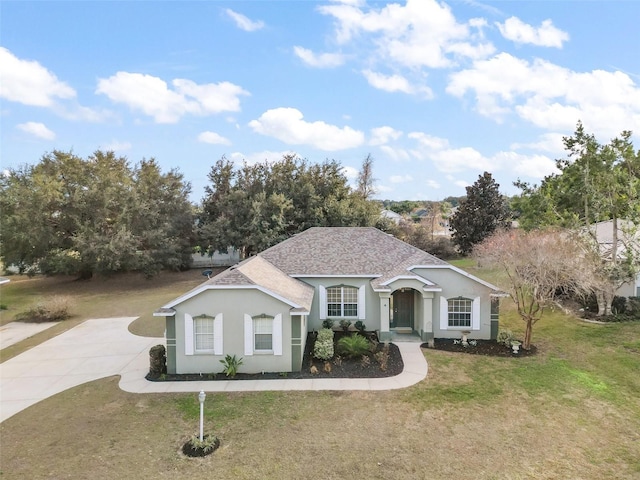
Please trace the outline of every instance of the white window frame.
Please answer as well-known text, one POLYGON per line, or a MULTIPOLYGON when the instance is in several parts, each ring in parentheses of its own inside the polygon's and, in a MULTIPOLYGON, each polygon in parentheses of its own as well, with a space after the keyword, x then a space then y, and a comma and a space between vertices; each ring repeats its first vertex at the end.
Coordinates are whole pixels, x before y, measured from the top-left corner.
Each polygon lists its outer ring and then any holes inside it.
POLYGON ((447 298, 441 295, 440 300, 440 330, 456 330, 460 331, 469 330, 473 331, 476 330, 480 330, 480 297, 471 298, 459 296, 447 298), (464 300, 469 300, 472 302, 470 326, 449 326, 449 300, 464 300))
POLYGON ((447 313, 448 319, 448 328, 452 329, 457 328, 462 328, 469 329, 472 327, 473 307, 473 299, 465 298, 455 297, 457 298, 451 298, 447 300, 447 305, 448 309, 447 313), (462 318, 453 318, 458 315, 462 318), (460 323, 466 323, 456 325, 455 322, 460 323))
MULTIPOLYGON (((327 287, 320 285, 319 288, 319 316, 320 320, 324 320, 328 318, 332 318, 336 319, 343 318, 365 320, 366 288, 365 284, 359 287, 351 285, 334 285, 327 287), (357 299, 356 304, 357 311, 356 315, 344 315, 344 288, 353 288, 357 290, 357 299), (340 303, 340 311, 341 315, 329 315, 328 290, 332 288, 341 288, 340 303)), ((349 306, 354 302, 348 302, 349 306)), ((331 302, 332 304, 336 304, 336 302, 331 302)))
POLYGON ((185 355, 208 354, 219 355, 223 355, 223 314, 219 313, 214 316, 203 314, 194 317, 189 314, 185 314, 184 318, 185 340, 185 355), (197 329, 196 324, 199 319, 213 319, 213 332, 210 334, 213 335, 213 349, 197 349, 197 329))
POLYGON ((260 355, 268 355, 281 356, 283 351, 282 313, 274 316, 263 314, 252 316, 248 314, 244 314, 244 334, 245 356, 260 355), (256 325, 255 320, 261 320, 265 319, 271 319, 272 350, 260 350, 255 348, 256 333, 256 325))

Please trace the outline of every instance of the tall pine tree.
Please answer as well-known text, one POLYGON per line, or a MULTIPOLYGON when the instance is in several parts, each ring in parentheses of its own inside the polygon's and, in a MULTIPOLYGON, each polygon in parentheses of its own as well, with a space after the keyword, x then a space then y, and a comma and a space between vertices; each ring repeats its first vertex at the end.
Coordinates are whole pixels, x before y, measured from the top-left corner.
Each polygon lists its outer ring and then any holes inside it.
POLYGON ((491 173, 484 172, 473 185, 466 187, 467 194, 466 198, 462 199, 457 211, 450 220, 450 226, 453 231, 452 239, 457 248, 465 255, 470 253, 474 247, 500 228, 506 228, 509 224, 510 212, 506 201, 499 191, 499 186, 492 177, 491 173))

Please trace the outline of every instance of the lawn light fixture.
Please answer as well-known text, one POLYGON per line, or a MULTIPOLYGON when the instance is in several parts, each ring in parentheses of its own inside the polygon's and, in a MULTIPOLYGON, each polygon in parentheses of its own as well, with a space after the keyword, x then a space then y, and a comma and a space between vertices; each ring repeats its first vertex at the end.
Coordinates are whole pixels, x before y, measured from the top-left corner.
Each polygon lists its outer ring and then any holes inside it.
POLYGON ((198 395, 198 399, 200 404, 200 423, 199 421, 200 431, 199 438, 202 443, 203 439, 203 415, 204 403, 206 396, 205 392, 202 389, 198 395))

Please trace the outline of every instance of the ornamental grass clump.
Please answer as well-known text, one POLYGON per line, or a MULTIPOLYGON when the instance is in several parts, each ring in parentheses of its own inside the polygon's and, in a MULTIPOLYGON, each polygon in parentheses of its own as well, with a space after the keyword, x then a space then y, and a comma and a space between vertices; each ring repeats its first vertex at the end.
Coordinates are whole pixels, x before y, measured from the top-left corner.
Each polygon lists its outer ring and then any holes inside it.
POLYGON ((332 329, 324 328, 319 330, 314 346, 314 351, 313 353, 314 357, 323 360, 327 360, 331 359, 334 355, 334 333, 332 329))
POLYGON ((70 311, 73 305, 73 301, 71 297, 62 295, 58 295, 42 299, 37 305, 26 311, 16 316, 17 321, 37 323, 48 322, 53 322, 65 320, 71 317, 70 311))

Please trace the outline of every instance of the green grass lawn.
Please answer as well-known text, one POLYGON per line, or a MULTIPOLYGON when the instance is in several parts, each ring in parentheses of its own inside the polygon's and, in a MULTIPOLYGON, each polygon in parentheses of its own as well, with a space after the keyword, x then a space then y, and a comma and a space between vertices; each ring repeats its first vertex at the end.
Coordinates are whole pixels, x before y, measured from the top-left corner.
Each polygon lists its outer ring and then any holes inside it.
MULTIPOLYGON (((346 478, 401 479, 640 479, 640 322, 604 325, 588 324, 557 311, 548 313, 534 328, 533 342, 538 348, 538 355, 525 358, 492 358, 424 349, 430 369, 427 379, 408 389, 384 392, 277 392, 208 394, 205 411, 206 431, 219 435, 222 447, 211 456, 200 459, 186 459, 178 451, 188 436, 198 431, 198 405, 196 394, 128 394, 118 389, 115 377, 85 384, 41 402, 0 424, 0 477, 9 479, 68 478, 104 478, 342 479, 346 478)), ((115 300, 109 301, 104 287, 95 289, 95 302, 101 301, 119 315, 148 314, 154 307, 185 291, 192 278, 176 273, 174 288, 169 278, 152 289, 129 281, 123 289, 114 288, 115 300)), ((523 325, 505 298, 503 302, 501 323, 521 337, 523 325)), ((11 308, 2 315, 18 310, 17 303, 34 296, 26 285, 18 287, 4 300, 11 308)), ((86 304, 87 312, 94 308, 89 287, 78 287, 78 305, 86 304)), ((41 296, 60 288, 36 282, 41 296)), ((482 272, 470 264, 464 267, 482 277, 482 272)), ((140 331, 149 330, 142 322, 140 331)))

